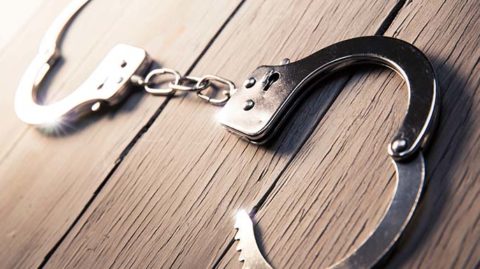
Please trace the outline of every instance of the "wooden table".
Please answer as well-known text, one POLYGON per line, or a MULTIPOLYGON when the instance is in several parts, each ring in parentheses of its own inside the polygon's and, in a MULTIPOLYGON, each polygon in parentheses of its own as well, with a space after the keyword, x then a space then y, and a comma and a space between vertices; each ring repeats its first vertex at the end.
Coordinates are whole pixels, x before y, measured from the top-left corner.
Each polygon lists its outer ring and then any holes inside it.
MULTIPOLYGON (((91 268, 170 268, 241 267, 233 240, 235 212, 239 209, 256 210, 255 218, 266 256, 276 268, 315 268, 328 266, 346 255, 362 242, 379 222, 392 194, 394 171, 386 152, 386 145, 400 123, 407 103, 405 86, 400 78, 388 70, 364 66, 338 74, 321 86, 303 104, 275 142, 267 146, 252 145, 226 132, 214 119, 220 108, 207 105, 193 96, 159 97, 137 92, 118 108, 86 118, 76 125, 46 134, 19 121, 13 110, 14 93, 20 77, 35 54, 44 31, 69 0, 25 0, 21 5, 2 0, 0 51, 0 111, 2 127, 0 134, 0 268, 62 267, 91 268)), ((239 85, 257 65, 279 63, 285 56, 295 61, 330 44, 352 37, 377 34, 396 37, 412 43, 424 51, 433 64, 441 85, 442 105, 440 125, 427 155, 428 187, 411 224, 387 263, 391 268, 478 268, 480 264, 480 4, 479 0, 439 1, 373 1, 304 0, 290 1, 136 0, 93 0, 69 28, 62 45, 64 60, 55 70, 42 93, 44 102, 53 102, 67 95, 86 78, 111 47, 120 42, 143 47, 158 63, 193 75, 214 74, 230 78, 239 85)))

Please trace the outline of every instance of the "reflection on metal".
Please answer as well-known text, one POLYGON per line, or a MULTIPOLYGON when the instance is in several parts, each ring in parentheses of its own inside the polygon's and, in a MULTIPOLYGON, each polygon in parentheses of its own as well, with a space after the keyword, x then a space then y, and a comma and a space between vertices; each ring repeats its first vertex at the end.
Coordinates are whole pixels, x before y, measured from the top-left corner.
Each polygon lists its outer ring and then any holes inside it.
POLYGON ((233 132, 255 143, 262 143, 268 140, 285 120, 287 115, 312 87, 308 87, 326 77, 339 69, 356 64, 367 63, 381 64, 394 70, 402 76, 406 82, 409 93, 409 105, 402 125, 389 146, 389 154, 397 160, 407 159, 423 148, 429 138, 435 124, 438 104, 437 83, 430 63, 423 53, 412 45, 397 39, 378 36, 370 36, 351 39, 334 44, 319 51, 301 60, 295 62, 277 66, 259 66, 248 78, 252 81, 258 81, 253 85, 248 84, 237 91, 222 110, 219 117, 222 124, 233 132), (247 110, 243 109, 247 100, 253 101, 255 106, 247 110))
POLYGON ((420 153, 408 162, 401 162, 393 161, 396 169, 396 184, 393 197, 385 215, 377 227, 360 246, 347 257, 335 264, 330 268, 369 268, 378 263, 391 249, 402 233, 412 216, 416 208, 423 189, 425 177, 425 164, 423 154, 420 153))
POLYGON ((236 219, 235 228, 238 229, 235 238, 238 242, 237 247, 237 251, 240 251, 240 255, 239 260, 243 262, 243 269, 273 269, 264 258, 261 253, 258 247, 255 237, 253 223, 250 217, 246 211, 241 210, 236 214, 236 219))
MULTIPOLYGON (((361 246, 350 255, 333 266, 335 268, 367 268, 376 264, 394 245, 412 216, 421 195, 425 178, 425 166, 422 152, 433 132, 437 119, 439 100, 434 72, 428 60, 416 47, 397 39, 377 36, 355 38, 334 44, 308 57, 293 63, 286 59, 278 66, 261 66, 249 76, 242 89, 237 90, 232 82, 218 76, 208 75, 199 78, 181 75, 176 71, 163 68, 154 70, 144 79, 148 67, 151 61, 143 49, 121 44, 113 48, 88 79, 70 95, 53 104, 41 105, 37 103, 37 92, 42 81, 60 57, 59 42, 64 31, 73 18, 89 0, 74 0, 57 18, 44 37, 38 53, 23 75, 16 94, 15 109, 19 118, 28 123, 38 125, 53 125, 64 120, 70 120, 92 111, 98 111, 104 103, 111 105, 118 104, 127 94, 131 85, 143 86, 147 91, 157 94, 172 94, 176 91, 196 92, 199 97, 214 105, 222 105, 228 102, 219 115, 220 122, 230 130, 254 143, 262 143, 268 140, 285 120, 287 116, 312 87, 310 86, 341 68, 355 64, 372 63, 384 65, 398 72, 406 81, 409 93, 409 105, 402 125, 388 146, 388 154, 392 157, 397 173, 397 183, 393 199, 382 221, 361 246), (169 74, 175 75, 168 88, 155 88, 149 83, 154 75, 169 74), (205 90, 213 84, 224 90, 218 99, 207 94, 205 90)), ((246 212, 241 211, 237 217, 237 239, 241 240, 238 245, 245 268, 271 268, 262 255, 255 240, 252 221, 246 212)))
MULTIPOLYGON (((346 268, 356 269, 359 268, 369 268, 378 263, 380 259, 388 253, 400 236, 411 218, 414 212, 420 198, 424 183, 425 175, 425 167, 423 155, 420 152, 415 158, 408 162, 404 163, 393 161, 396 171, 395 194, 384 217, 381 222, 362 244, 347 257, 330 267, 335 269, 346 268)), ((244 269, 249 268, 255 269, 266 268, 272 268, 265 260, 258 249, 255 237, 253 231, 253 224, 248 214, 244 211, 240 211, 237 215, 237 220, 235 228, 239 229, 236 235, 235 239, 239 240, 237 250, 241 250, 240 261, 244 262, 244 269)))
MULTIPOLYGON (((422 52, 412 45, 398 39, 376 36, 355 38, 334 44, 308 57, 293 63, 286 62, 279 66, 261 66, 250 75, 243 88, 239 89, 222 110, 219 116, 221 123, 233 132, 255 143, 262 143, 268 140, 285 120, 287 116, 312 87, 312 85, 341 68, 355 64, 372 63, 383 65, 393 69, 403 77, 406 82, 409 93, 409 105, 402 125, 389 145, 388 150, 396 169, 396 186, 394 195, 385 215, 378 226, 361 245, 348 256, 332 266, 332 268, 370 268, 379 262, 391 249, 401 235, 416 209, 424 185, 425 175, 425 164, 422 151, 427 145, 437 122, 439 99, 437 91, 437 84, 432 66, 422 52)), ((243 255, 247 265, 255 261, 249 261, 249 256, 243 255)), ((256 245, 250 241, 247 245, 256 245)))
POLYGON ((59 45, 63 32, 77 13, 87 4, 90 0, 74 0, 68 5, 49 28, 42 41, 38 53, 27 69, 22 78, 16 93, 15 102, 15 110, 20 119, 30 124, 41 125, 50 125, 66 120, 71 120, 90 112, 98 110, 102 104, 114 105, 119 103, 127 95, 130 82, 130 78, 134 75, 143 74, 148 66, 149 60, 145 51, 141 49, 126 45, 116 45, 86 81, 70 95, 55 103, 47 105, 41 105, 37 103, 37 93, 41 83, 60 57, 59 45))

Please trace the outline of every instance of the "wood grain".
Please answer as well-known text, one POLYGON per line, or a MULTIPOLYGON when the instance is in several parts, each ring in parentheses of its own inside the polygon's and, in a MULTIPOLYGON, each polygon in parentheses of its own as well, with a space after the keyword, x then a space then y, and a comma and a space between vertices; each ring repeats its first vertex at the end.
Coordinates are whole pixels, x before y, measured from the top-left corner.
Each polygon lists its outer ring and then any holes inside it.
POLYGON ((21 31, 22 28, 26 23, 39 8, 45 0, 26 0, 19 2, 13 2, 5 0, 0 0, 0 6, 3 7, 0 11, 0 52, 14 36, 17 32, 21 31))
MULTIPOLYGON (((379 221, 392 194, 392 178, 394 173, 387 156, 386 147, 399 123, 406 105, 405 87, 399 78, 387 72, 375 72, 367 76, 356 76, 350 81, 295 159, 289 166, 256 216, 267 256, 276 268, 323 268, 345 256, 363 241, 379 221)), ((386 34, 412 42, 426 53, 433 63, 439 79, 443 99, 440 126, 427 157, 429 185, 413 221, 387 266, 393 268, 478 268, 480 264, 479 228, 480 204, 479 200, 480 184, 480 122, 477 116, 480 112, 480 71, 479 66, 480 50, 478 46, 480 27, 480 7, 477 1, 412 1, 403 8, 386 34)), ((219 267, 241 268, 233 245, 219 267)))
MULTIPOLYGON (((84 119, 81 124, 56 130, 56 135, 47 135, 17 120, 13 110, 13 97, 20 77, 38 49, 39 42, 46 29, 69 0, 56 1, 46 0, 25 26, 0 54, 0 79, 2 88, 0 102, 2 125, 0 155, 0 219, 1 243, 0 247, 1 267, 8 268, 16 267, 30 268, 39 266, 51 250, 66 232, 101 186, 112 170, 122 159, 129 144, 141 130, 147 126, 149 120, 157 111, 166 98, 135 94, 119 108, 109 113, 84 119)), ((62 49, 65 61, 56 68, 55 74, 47 83, 49 90, 43 92, 45 102, 55 101, 69 93, 85 79, 104 56, 116 43, 123 42, 145 48, 153 58, 166 65, 184 72, 192 65, 239 2, 229 1, 218 3, 214 1, 125 1, 99 1, 91 2, 80 14, 68 31, 63 43, 62 49)))
MULTIPOLYGON (((312 128, 347 79, 343 76, 312 97, 301 109, 300 115, 275 144, 265 147, 251 145, 226 132, 214 121, 218 108, 208 106, 194 97, 174 98, 165 108, 153 124, 126 157, 81 219, 46 265, 51 268, 68 267, 123 267, 200 268, 211 267, 230 243, 233 236, 233 216, 239 207, 250 208, 258 203, 287 165, 308 135, 305 131, 312 128)), ((395 5, 395 1, 357 1, 353 3, 344 1, 247 1, 224 30, 194 71, 193 75, 211 73, 242 81, 248 73, 260 64, 276 63, 288 55, 294 60, 307 55, 329 44, 345 38, 375 33, 395 5), (352 24, 357 17, 362 15, 362 20, 352 24)))

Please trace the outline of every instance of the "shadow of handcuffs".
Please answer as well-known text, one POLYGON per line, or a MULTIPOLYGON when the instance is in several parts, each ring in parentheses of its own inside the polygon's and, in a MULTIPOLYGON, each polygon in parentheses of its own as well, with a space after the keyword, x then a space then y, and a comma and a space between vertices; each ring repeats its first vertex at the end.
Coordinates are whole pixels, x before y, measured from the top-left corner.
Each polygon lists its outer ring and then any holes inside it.
MULTIPOLYGON (((237 89, 220 112, 219 121, 229 130, 253 143, 261 144, 269 140, 308 91, 310 85, 347 66, 366 63, 372 63, 385 66, 397 72, 406 82, 409 94, 408 108, 402 124, 386 150, 391 157, 396 170, 396 183, 394 196, 381 222, 362 244, 347 257, 332 266, 334 268, 363 268, 373 266, 391 249, 402 233, 414 213, 421 195, 425 179, 425 164, 423 153, 435 128, 438 117, 439 105, 438 86, 432 66, 423 53, 411 44, 397 39, 378 36, 366 36, 343 41, 327 47, 301 60, 291 63, 288 60, 277 66, 261 66, 252 73, 241 88, 237 89)), ((98 110, 102 104, 114 105, 126 98, 135 78, 144 77, 151 62, 143 49, 121 44, 113 48, 88 79, 78 88, 64 99, 49 105, 38 104, 36 95, 41 82, 60 56, 59 41, 64 31, 74 16, 90 0, 74 0, 53 23, 41 43, 39 52, 27 69, 19 85, 15 100, 15 109, 18 117, 26 123, 39 126, 51 124, 65 119, 74 120, 84 115, 98 110)), ((253 233, 252 222, 248 220, 248 214, 239 214, 236 226, 239 230, 236 238, 241 241, 242 259, 246 268, 271 268, 258 250, 253 233)))

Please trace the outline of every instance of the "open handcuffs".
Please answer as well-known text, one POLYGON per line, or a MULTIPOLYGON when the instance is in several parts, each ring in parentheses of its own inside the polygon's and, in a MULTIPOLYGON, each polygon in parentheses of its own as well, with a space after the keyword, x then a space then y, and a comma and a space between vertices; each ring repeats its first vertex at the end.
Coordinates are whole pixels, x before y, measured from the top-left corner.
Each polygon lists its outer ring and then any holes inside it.
MULTIPOLYGON (((374 63, 389 67, 401 75, 406 82, 409 93, 408 107, 403 123, 389 145, 388 150, 396 170, 396 186, 394 195, 385 215, 377 227, 360 246, 347 257, 333 265, 332 268, 370 268, 389 252, 402 233, 412 216, 420 198, 425 180, 425 164, 423 153, 435 128, 439 111, 439 99, 434 71, 426 56, 413 45, 397 39, 378 36, 369 36, 350 39, 329 46, 301 60, 291 63, 287 60, 277 66, 259 66, 249 77, 241 88, 236 89, 233 83, 225 79, 210 75, 199 78, 180 75, 177 71, 164 68, 152 70, 147 74, 151 61, 144 50, 126 45, 118 45, 113 48, 92 74, 77 90, 58 102, 47 105, 38 104, 36 100, 37 91, 45 76, 60 56, 59 44, 61 36, 72 19, 89 0, 74 0, 57 18, 42 40, 39 52, 23 75, 16 94, 15 109, 19 118, 29 124, 41 126, 64 120, 74 120, 85 114, 98 110, 103 104, 114 105, 126 98, 132 86, 140 85, 152 94, 172 94, 177 91, 194 91, 200 98, 217 105, 225 105, 220 113, 220 123, 229 130, 253 143, 263 143, 269 140, 286 117, 312 87, 308 87, 343 67, 365 63, 374 63), (172 74, 173 79, 168 88, 161 89, 153 87, 151 81, 155 75, 172 74), (223 84, 225 89, 221 98, 212 98, 204 92, 213 82, 223 84)), ((241 210, 237 216, 236 226, 238 230, 235 239, 240 240, 237 249, 241 251, 240 260, 244 262, 244 268, 271 268, 260 252, 253 231, 253 223, 248 213, 241 210)))

